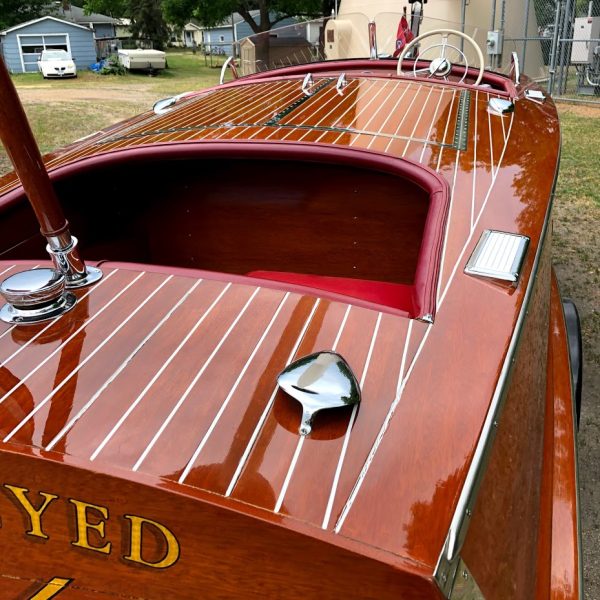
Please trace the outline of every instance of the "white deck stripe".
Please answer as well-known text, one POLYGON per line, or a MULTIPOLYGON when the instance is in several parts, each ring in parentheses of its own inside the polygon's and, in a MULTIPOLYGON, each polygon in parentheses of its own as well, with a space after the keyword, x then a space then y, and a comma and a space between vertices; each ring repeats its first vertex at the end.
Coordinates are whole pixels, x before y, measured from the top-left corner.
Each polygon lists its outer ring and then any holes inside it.
MULTIPOLYGON (((410 103, 398 125, 395 130, 393 136, 398 136, 401 128, 408 115, 410 114, 411 109, 423 86, 424 85, 419 85, 410 103)), ((385 153, 389 153, 389 149, 394 140, 392 137, 384 150, 385 153)))
POLYGON ((99 445, 90 457, 90 461, 94 460, 118 430, 131 413, 140 402, 173 360, 211 312, 231 286, 233 284, 229 282, 187 334, 177 347, 168 358, 139 395, 132 403, 99 445))
MULTIPOLYGON (((411 86, 412 86, 412 83, 408 83, 408 85, 405 85, 402 93, 397 100, 394 106, 383 123, 380 128, 380 134, 384 134, 385 128, 389 121, 396 113, 398 106, 411 86)), ((370 149, 371 145, 376 141, 377 137, 373 137, 369 143, 366 149, 370 149)))
MULTIPOLYGON (((268 402, 256 426, 236 469, 224 497, 230 496, 235 487, 252 449, 268 415, 274 402, 279 386, 276 385, 268 402)), ((321 299, 317 298, 307 319, 286 362, 286 366, 290 364, 296 353, 312 320, 321 299)))
MULTIPOLYGON (((329 523, 343 464, 345 459, 350 438, 356 417, 359 404, 355 404, 353 408, 346 432, 342 448, 335 473, 322 525, 322 529, 327 529, 329 523)), ((370 364, 382 317, 382 313, 380 312, 377 319, 361 378, 359 385, 362 390, 370 364)))
POLYGON ((257 287, 229 327, 217 345, 186 389, 144 451, 140 456, 131 470, 137 471, 149 453, 177 413, 217 354, 245 313, 254 299, 261 289, 257 287))
POLYGON ((445 229, 441 256, 440 261, 440 266, 437 285, 436 299, 438 303, 441 293, 442 281, 446 256, 447 243, 449 235, 449 231, 451 223, 452 210, 454 205, 455 193, 455 189, 460 155, 460 151, 457 150, 456 155, 453 179, 450 195, 447 221, 445 229))
POLYGON ((364 464, 359 476, 334 528, 335 534, 339 532, 353 504, 378 449, 388 428, 392 418, 399 403, 404 389, 414 366, 420 354, 426 340, 433 326, 429 325, 405 376, 404 371, 406 363, 407 353, 411 336, 413 323, 412 319, 409 323, 402 359, 396 394, 369 454, 364 464))
POLYGON ((122 321, 120 325, 116 328, 82 361, 67 376, 39 403, 35 407, 3 440, 5 442, 9 441, 26 423, 30 419, 50 401, 61 388, 65 385, 122 329, 168 282, 174 277, 171 275, 164 280, 151 294, 147 296, 141 304, 122 321))
MULTIPOLYGON (((490 152, 490 156, 491 172, 493 177, 495 177, 494 166, 493 140, 491 124, 491 115, 490 111, 486 111, 488 112, 488 124, 489 134, 490 152)), ((498 166, 499 168, 499 163, 498 166)))
MULTIPOLYGON (((351 507, 354 502, 369 469, 376 452, 380 445, 399 400, 419 357, 434 326, 429 325, 413 359, 410 367, 405 377, 402 381, 399 392, 391 407, 389 412, 381 428, 378 436, 367 459, 334 529, 335 533, 339 533, 348 514, 351 507)), ((468 246, 473 235, 474 229, 466 242, 457 260, 449 278, 447 285, 438 303, 438 312, 442 305, 451 283, 462 260, 465 251, 468 246)), ((475 222, 475 226, 477 225, 489 198, 497 176, 494 176, 481 209, 475 222)), ((514 113, 512 113, 509 127, 508 136, 501 155, 499 159, 497 174, 508 144, 514 118, 514 113)))
POLYGON ((424 111, 428 104, 432 93, 434 88, 430 86, 429 92, 427 96, 419 114, 416 120, 412 131, 407 141, 403 152, 401 157, 404 157, 412 140, 413 140, 417 128, 423 115, 424 111))
POLYGON ((78 412, 60 431, 47 446, 45 450, 51 450, 56 444, 65 434, 87 411, 94 403, 97 399, 122 372, 141 349, 156 333, 193 292, 202 281, 200 278, 168 312, 151 331, 136 347, 113 373, 94 394, 90 399, 78 412))
POLYGON ((463 258, 465 252, 475 232, 476 225, 477 226, 488 201, 495 183, 499 170, 500 165, 502 162, 509 140, 513 122, 513 113, 509 127, 507 142, 504 146, 503 150, 499 158, 498 167, 493 178, 481 208, 475 221, 473 229, 466 241, 455 264, 443 293, 439 301, 438 308, 441 306, 449 289, 450 285, 463 258))
POLYGON ((274 508, 274 512, 277 513, 280 511, 282 505, 292 476, 304 443, 306 436, 300 434, 297 444, 296 449, 293 456, 287 473, 278 499, 274 508))
POLYGON ((261 337, 240 373, 238 377, 221 406, 208 429, 187 464, 178 480, 179 484, 184 482, 220 419, 243 378, 246 372, 267 336, 289 297, 291 293, 287 292, 279 305, 267 327, 261 337))
POLYGON ((437 165, 435 170, 439 172, 443 152, 447 134, 451 118, 453 106, 455 101, 456 94, 456 90, 453 90, 452 97, 449 109, 448 116, 445 128, 439 155, 438 156, 438 160, 437 165))
MULTIPOLYGON (((283 503, 287 490, 295 469, 306 436, 300 435, 298 440, 296 449, 291 462, 274 509, 274 513, 278 513, 283 503)), ((351 305, 348 305, 343 318, 333 345, 331 350, 335 352, 348 318, 351 309, 351 305)))
MULTIPOLYGON (((354 121, 358 121, 358 119, 370 106, 381 93, 383 93, 387 86, 389 85, 390 81, 388 81, 379 87, 381 88, 377 92, 371 99, 363 108, 360 112, 355 118, 354 121)), ((379 113, 386 102, 385 97, 375 111, 369 119, 361 129, 366 130, 379 113)), ((349 145, 351 148, 358 139, 358 136, 355 136, 352 140, 349 145)))
POLYGON ((443 97, 445 93, 445 89, 441 88, 439 91, 439 95, 438 102, 435 109, 428 131, 426 135, 426 140, 420 155, 419 162, 422 163, 424 156, 425 151, 427 147, 430 143, 430 139, 434 124, 435 124, 436 120, 443 97))
MULTIPOLYGON (((356 98, 344 112, 338 117, 338 122, 342 122, 342 118, 343 119, 355 108, 358 103, 359 99, 358 90, 357 91, 356 98)), ((375 79, 369 82, 369 86, 365 91, 364 89, 363 95, 367 94, 375 84, 375 79)), ((348 133, 343 131, 331 144, 337 144, 342 137, 348 133)), ((324 131, 314 142, 319 142, 322 138, 330 132, 324 131)), ((349 129, 351 125, 347 127, 349 129)), ((354 117, 352 122, 354 122, 354 117)))
MULTIPOLYGON (((124 288, 118 295, 114 297, 103 307, 96 313, 88 319, 72 334, 50 354, 31 371, 27 375, 20 379, 19 383, 14 386, 0 399, 0 404, 14 392, 18 388, 22 385, 54 356, 59 352, 77 335, 90 323, 112 304, 121 294, 125 292, 127 288, 124 288)), ((119 269, 115 269, 94 286, 91 291, 97 289, 101 284, 112 276, 119 269)), ((134 283, 137 279, 130 283, 130 285, 134 283)))
POLYGON ((478 92, 477 90, 475 96, 474 139, 474 148, 473 171, 472 193, 471 202, 470 229, 472 232, 474 224, 475 203, 476 187, 477 163, 477 140, 478 118, 478 112, 479 108, 478 99, 478 92))
MULTIPOLYGON (((51 327, 57 323, 62 317, 69 313, 62 313, 62 314, 48 322, 38 333, 33 336, 0 364, 0 368, 6 365, 10 361, 51 327)), ((82 297, 77 299, 77 303, 81 302, 86 297, 95 289, 96 289, 109 277, 103 277, 96 285, 88 290, 82 297)), ((0 338, 13 328, 14 326, 0 336, 0 338)))

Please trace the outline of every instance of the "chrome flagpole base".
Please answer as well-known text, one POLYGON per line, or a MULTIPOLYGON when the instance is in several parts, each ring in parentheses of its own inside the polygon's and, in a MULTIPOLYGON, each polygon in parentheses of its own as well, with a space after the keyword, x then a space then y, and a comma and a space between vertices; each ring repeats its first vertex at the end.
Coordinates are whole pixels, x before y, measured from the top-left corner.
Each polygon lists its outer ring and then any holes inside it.
POLYGON ((77 247, 78 241, 76 237, 67 234, 59 238, 49 237, 48 244, 46 248, 56 269, 65 275, 66 283, 66 287, 70 289, 85 287, 94 284, 102 278, 103 274, 99 268, 93 267, 87 267, 81 258, 77 247))

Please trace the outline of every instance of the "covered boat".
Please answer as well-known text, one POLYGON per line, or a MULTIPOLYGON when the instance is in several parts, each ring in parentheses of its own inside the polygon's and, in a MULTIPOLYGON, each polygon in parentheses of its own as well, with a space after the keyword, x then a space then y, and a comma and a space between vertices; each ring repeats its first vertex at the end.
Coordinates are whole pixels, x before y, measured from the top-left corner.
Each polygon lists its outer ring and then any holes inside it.
POLYGON ((450 59, 449 51, 470 38, 444 31, 438 57, 426 61, 411 42, 398 59, 346 60, 280 68, 168 100, 151 111, 44 157, 51 187, 22 130, 16 136, 7 75, 2 83, 3 138, 20 172, 0 178, 2 292, 7 300, 0 332, 1 594, 3 598, 485 598, 578 598, 581 594, 576 481, 574 396, 563 307, 550 261, 552 196, 559 163, 560 132, 554 103, 516 69, 508 77, 450 59), (26 195, 34 203, 55 270, 39 269, 48 263, 26 195), (53 190, 80 242, 71 237, 53 190))

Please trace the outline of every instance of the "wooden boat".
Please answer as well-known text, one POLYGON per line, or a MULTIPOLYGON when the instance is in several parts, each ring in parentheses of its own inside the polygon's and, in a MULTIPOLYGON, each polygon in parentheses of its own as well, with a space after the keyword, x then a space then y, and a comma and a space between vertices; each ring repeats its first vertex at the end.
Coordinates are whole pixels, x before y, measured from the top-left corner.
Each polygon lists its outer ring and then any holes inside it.
POLYGON ((1 597, 6 598, 487 598, 581 598, 580 549, 578 534, 574 394, 563 306, 551 264, 551 208, 560 150, 559 124, 553 100, 523 75, 504 76, 467 65, 412 59, 350 60, 295 66, 258 74, 161 103, 157 109, 44 157, 50 180, 45 179, 23 129, 16 134, 7 75, 2 84, 3 137, 20 172, 0 179, 3 293, 14 303, 0 331, 1 597), (42 225, 58 275, 40 283, 40 269, 14 280, 14 273, 48 264, 37 230, 42 225), (53 193, 54 189, 81 244, 75 248, 53 193), (39 225, 27 204, 25 189, 36 209, 39 225))

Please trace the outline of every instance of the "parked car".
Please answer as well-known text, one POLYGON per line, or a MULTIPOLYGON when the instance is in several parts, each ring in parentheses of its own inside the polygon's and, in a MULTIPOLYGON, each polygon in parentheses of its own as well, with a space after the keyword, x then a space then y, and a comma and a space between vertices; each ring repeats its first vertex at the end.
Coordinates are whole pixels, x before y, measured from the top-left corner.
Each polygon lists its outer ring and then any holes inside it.
POLYGON ((77 77, 76 65, 69 53, 64 50, 43 50, 38 61, 38 68, 44 78, 57 77, 77 77))

